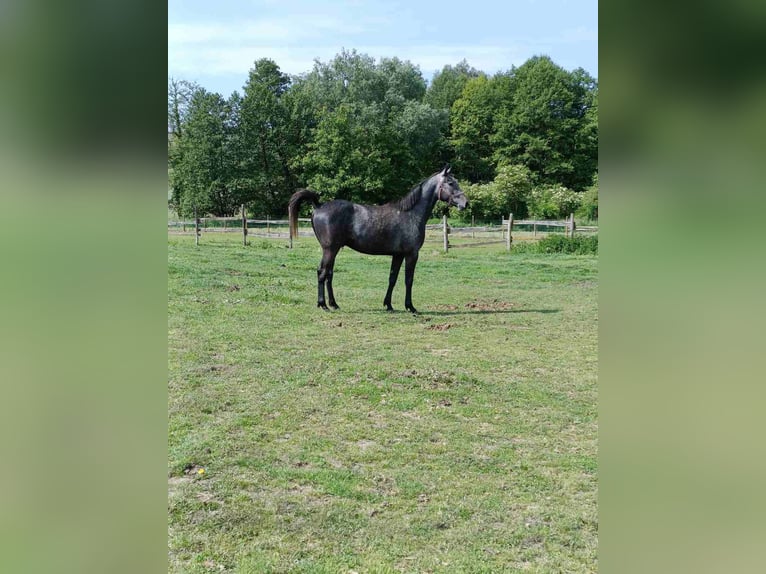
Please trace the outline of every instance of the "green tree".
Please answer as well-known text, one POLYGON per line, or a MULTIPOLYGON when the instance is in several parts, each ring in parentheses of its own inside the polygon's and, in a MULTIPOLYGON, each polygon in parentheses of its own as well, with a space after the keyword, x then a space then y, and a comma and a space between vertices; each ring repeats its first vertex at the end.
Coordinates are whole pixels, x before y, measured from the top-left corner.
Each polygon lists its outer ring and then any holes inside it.
POLYGON ((207 92, 204 88, 197 88, 190 97, 186 120, 183 124, 183 135, 178 141, 177 155, 171 182, 179 211, 183 215, 191 215, 196 208, 198 215, 209 213, 220 216, 229 215, 235 210, 238 199, 232 195, 229 183, 231 177, 230 138, 232 131, 230 121, 231 107, 219 94, 207 92))
POLYGON ((470 66, 465 59, 454 66, 448 65, 443 67, 441 71, 435 73, 425 95, 425 103, 436 109, 440 109, 449 110, 457 99, 461 96, 463 90, 466 84, 470 79, 479 77, 482 73, 470 66))
POLYGON ((241 117, 239 125, 243 146, 248 152, 242 159, 242 168, 240 183, 242 189, 247 191, 249 202, 257 212, 268 214, 280 210, 281 204, 285 204, 290 195, 298 185, 298 181, 290 166, 296 153, 294 133, 291 124, 291 108, 285 102, 292 80, 270 59, 261 59, 256 61, 249 74, 241 104, 241 117))
POLYGON ((583 190, 590 182, 596 165, 597 149, 593 136, 596 99, 593 94, 596 81, 580 68, 571 74, 554 63, 548 56, 535 56, 513 71, 510 80, 512 91, 511 105, 497 115, 496 130, 493 139, 496 161, 503 159, 526 165, 543 183, 560 184, 575 190, 583 190))
POLYGON ((415 65, 408 61, 403 61, 397 58, 382 58, 376 68, 377 73, 381 75, 385 80, 386 91, 392 91, 408 101, 422 101, 426 93, 426 83, 419 68, 415 65))
POLYGON ((169 141, 182 135, 182 126, 187 116, 189 103, 192 95, 195 90, 199 88, 198 84, 184 80, 178 80, 171 77, 168 81, 168 103, 167 116, 169 141))
POLYGON ((454 103, 451 110, 451 135, 450 142, 454 151, 455 172, 472 182, 487 182, 492 180, 494 176, 493 148, 489 140, 494 131, 497 97, 491 81, 485 74, 467 81, 460 97, 454 103))
POLYGON ((448 119, 446 112, 434 110, 422 101, 427 87, 419 69, 411 63, 397 59, 383 59, 377 65, 374 59, 362 54, 344 51, 328 63, 316 62, 313 71, 296 81, 297 92, 313 100, 313 111, 310 115, 316 123, 305 151, 294 166, 307 184, 329 196, 370 203, 380 203, 402 195, 421 178, 435 169, 446 147, 444 136, 448 119))

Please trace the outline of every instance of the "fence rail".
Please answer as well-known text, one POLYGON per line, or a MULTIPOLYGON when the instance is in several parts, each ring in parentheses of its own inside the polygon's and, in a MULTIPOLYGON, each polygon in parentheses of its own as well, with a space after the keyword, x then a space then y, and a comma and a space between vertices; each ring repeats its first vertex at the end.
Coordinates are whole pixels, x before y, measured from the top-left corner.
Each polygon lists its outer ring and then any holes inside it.
MULTIPOLYGON (((440 241, 446 253, 449 249, 473 247, 504 243, 509 251, 514 239, 513 234, 514 228, 525 227, 532 227, 532 239, 537 236, 538 228, 560 228, 571 238, 577 232, 591 233, 599 231, 597 226, 586 226, 576 227, 573 213, 565 220, 514 220, 512 213, 506 218, 502 218, 500 226, 477 226, 453 227, 448 224, 445 214, 441 223, 426 225, 426 232, 440 231, 440 236, 427 235, 425 240, 431 242, 440 241), (477 239, 476 233, 480 234, 479 241, 467 243, 451 244, 448 236, 477 239), (500 238, 492 239, 493 234, 499 234, 500 238)), ((289 229, 278 229, 289 226, 289 220, 273 219, 247 219, 243 204, 241 217, 212 217, 196 218, 192 221, 168 221, 169 232, 175 234, 194 234, 197 245, 202 232, 209 233, 239 232, 243 234, 243 242, 246 246, 248 236, 271 238, 289 238, 292 248, 292 238, 289 233, 289 229), (215 225, 219 222, 224 225, 215 225)), ((314 235, 312 231, 298 229, 298 236, 307 237, 314 235)), ((298 218, 298 223, 311 223, 311 218, 298 218)))

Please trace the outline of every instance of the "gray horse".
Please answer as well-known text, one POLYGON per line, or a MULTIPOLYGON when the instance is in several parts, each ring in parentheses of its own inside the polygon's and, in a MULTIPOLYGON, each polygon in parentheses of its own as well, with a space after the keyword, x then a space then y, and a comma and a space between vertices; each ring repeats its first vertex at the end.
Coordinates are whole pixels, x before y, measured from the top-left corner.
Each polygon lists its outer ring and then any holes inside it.
POLYGON ((325 286, 326 282, 330 307, 337 309, 332 283, 335 258, 342 247, 347 246, 359 252, 374 255, 392 255, 388 289, 384 301, 387 310, 392 312, 391 298, 402 262, 405 261, 405 308, 413 313, 417 313, 412 303, 412 285, 420 248, 424 241, 426 224, 437 201, 441 200, 462 210, 469 204, 448 164, 443 169, 417 185, 401 199, 379 206, 362 205, 343 200, 333 200, 322 204, 316 192, 306 189, 297 191, 289 201, 290 235, 297 237, 297 218, 300 205, 305 201, 310 201, 314 206, 312 217, 312 228, 324 252, 317 272, 318 280, 318 295, 317 306, 327 310, 325 299, 325 286))

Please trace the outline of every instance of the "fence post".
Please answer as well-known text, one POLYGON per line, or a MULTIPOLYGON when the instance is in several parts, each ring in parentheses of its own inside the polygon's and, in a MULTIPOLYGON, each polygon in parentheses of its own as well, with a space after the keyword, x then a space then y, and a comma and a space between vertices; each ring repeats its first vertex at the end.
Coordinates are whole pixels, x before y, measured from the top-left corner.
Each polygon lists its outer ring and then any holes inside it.
POLYGON ((533 237, 536 237, 537 231, 537 226, 536 222, 534 223, 533 224, 533 237))
POLYGON ((576 227, 574 217, 574 213, 570 213, 570 237, 574 239, 575 231, 576 227))
POLYGON ((447 216, 446 213, 443 217, 443 244, 444 252, 447 253, 449 248, 448 235, 448 231, 447 216))
POLYGON ((271 236, 270 235, 270 218, 268 214, 266 215, 267 231, 267 237, 271 236))
POLYGON ((509 216, 507 223, 507 233, 506 246, 508 251, 510 251, 512 242, 512 238, 513 216, 512 212, 509 216))
POLYGON ((195 245, 198 246, 199 244, 200 229, 199 228, 200 219, 197 217, 197 213, 196 206, 194 208, 195 230, 195 245))
POLYGON ((247 224, 245 206, 246 205, 242 204, 241 209, 242 217, 243 239, 243 246, 247 246, 247 233, 248 235, 247 224))

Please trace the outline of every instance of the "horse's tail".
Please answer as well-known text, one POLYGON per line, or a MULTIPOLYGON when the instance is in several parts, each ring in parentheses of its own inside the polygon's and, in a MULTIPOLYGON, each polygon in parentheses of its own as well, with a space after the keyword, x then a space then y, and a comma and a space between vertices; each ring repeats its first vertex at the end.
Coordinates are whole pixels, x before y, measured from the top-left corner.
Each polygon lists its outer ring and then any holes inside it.
POLYGON ((293 194, 290 199, 288 205, 290 238, 296 238, 298 235, 298 214, 300 206, 304 201, 311 201, 314 207, 319 207, 321 204, 319 200, 319 194, 313 191, 306 189, 300 189, 293 194))

